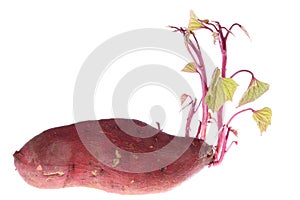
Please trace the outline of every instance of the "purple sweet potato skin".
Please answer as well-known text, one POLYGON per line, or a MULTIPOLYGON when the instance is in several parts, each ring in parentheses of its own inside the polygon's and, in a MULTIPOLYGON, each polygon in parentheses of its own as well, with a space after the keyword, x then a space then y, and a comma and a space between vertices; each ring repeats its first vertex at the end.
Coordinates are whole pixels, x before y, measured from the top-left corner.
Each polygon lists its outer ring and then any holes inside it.
POLYGON ((173 188, 212 162, 212 155, 211 147, 201 140, 194 138, 179 137, 170 135, 152 127, 141 121, 128 119, 105 119, 96 121, 87 121, 60 127, 50 129, 45 131, 33 138, 28 142, 18 151, 14 152, 14 161, 16 168, 25 181, 29 184, 39 188, 58 188, 80 186, 96 188, 109 192, 124 194, 142 194, 163 192, 173 188), (175 161, 164 165, 161 158, 166 158, 174 156, 175 161), (183 145, 188 145, 186 149, 179 150, 183 145), (145 157, 141 156, 148 153, 153 156, 145 157), (169 149, 161 151, 166 145, 169 149))

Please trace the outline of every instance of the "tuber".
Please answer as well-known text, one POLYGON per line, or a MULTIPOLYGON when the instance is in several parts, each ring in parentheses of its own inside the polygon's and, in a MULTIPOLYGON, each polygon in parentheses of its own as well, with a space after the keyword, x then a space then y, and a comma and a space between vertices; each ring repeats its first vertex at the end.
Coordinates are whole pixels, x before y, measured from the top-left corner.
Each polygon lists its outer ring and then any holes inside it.
POLYGON ((196 138, 181 137, 170 135, 143 122, 137 120, 125 119, 101 119, 103 120, 86 121, 47 130, 36 136, 29 141, 18 151, 14 152, 14 160, 16 168, 25 181, 31 185, 40 188, 60 188, 78 186, 82 186, 96 188, 111 192, 123 194, 142 194, 162 192, 169 190, 182 182, 192 175, 211 163, 213 159, 212 146, 207 145, 204 141, 196 138), (170 163, 166 164, 166 160, 171 159, 175 160, 170 163), (142 156, 153 152, 152 156, 142 156))

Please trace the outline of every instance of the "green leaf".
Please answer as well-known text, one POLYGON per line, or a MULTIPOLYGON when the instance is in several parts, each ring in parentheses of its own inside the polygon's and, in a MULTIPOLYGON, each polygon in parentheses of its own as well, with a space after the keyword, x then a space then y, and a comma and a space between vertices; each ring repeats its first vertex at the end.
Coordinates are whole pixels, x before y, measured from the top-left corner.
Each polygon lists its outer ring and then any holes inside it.
POLYGON ((239 103, 238 107, 239 107, 247 103, 252 102, 254 101, 265 93, 269 88, 269 84, 262 82, 256 79, 252 79, 252 80, 248 87, 246 91, 243 95, 239 103))
POLYGON ((235 91, 238 85, 233 79, 229 78, 221 78, 220 75, 220 69, 216 69, 213 75, 213 78, 209 89, 205 98, 205 100, 208 105, 209 109, 210 109, 214 112, 218 111, 223 104, 227 101, 231 101, 235 91))
POLYGON ((266 131, 266 130, 269 124, 270 125, 271 125, 272 111, 270 108, 266 107, 265 108, 253 112, 253 118, 256 122, 261 132, 261 133, 265 131, 266 131))
POLYGON ((183 72, 196 73, 197 71, 197 67, 195 63, 193 62, 191 62, 187 64, 182 70, 183 72))
POLYGON ((190 11, 190 18, 188 28, 188 30, 193 31, 197 29, 205 27, 198 18, 193 11, 190 11))

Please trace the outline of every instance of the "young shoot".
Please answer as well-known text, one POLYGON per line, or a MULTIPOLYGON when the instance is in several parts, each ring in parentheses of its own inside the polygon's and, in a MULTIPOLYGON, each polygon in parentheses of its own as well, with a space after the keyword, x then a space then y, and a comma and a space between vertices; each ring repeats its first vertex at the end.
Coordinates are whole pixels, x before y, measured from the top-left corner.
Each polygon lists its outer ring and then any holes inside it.
POLYGON ((240 29, 250 38, 249 34, 243 26, 238 23, 233 23, 229 28, 222 26, 220 22, 206 19, 200 20, 192 10, 190 16, 189 23, 187 28, 183 27, 169 26, 176 32, 180 32, 184 37, 187 50, 191 56, 192 60, 183 68, 182 72, 194 73, 198 75, 201 82, 202 96, 199 102, 188 94, 183 94, 181 97, 181 104, 186 103, 183 109, 189 107, 190 109, 187 120, 186 127, 186 136, 190 136, 191 122, 200 106, 202 109, 202 118, 199 125, 196 137, 205 141, 208 123, 213 121, 217 124, 219 132, 217 142, 214 147, 215 152, 214 157, 214 161, 210 164, 213 166, 220 164, 229 148, 233 143, 237 144, 237 141, 234 141, 228 145, 228 139, 230 134, 237 136, 237 131, 229 125, 236 117, 245 112, 252 112, 254 121, 256 122, 261 133, 265 132, 271 123, 272 111, 270 108, 266 107, 257 110, 251 107, 242 109, 240 107, 257 100, 261 96, 268 91, 270 85, 259 80, 255 77, 254 73, 246 69, 240 69, 230 76, 227 75, 227 40, 230 35, 233 35, 233 29, 236 27, 240 29), (196 32, 205 30, 212 33, 213 39, 213 43, 218 43, 220 48, 222 64, 221 68, 216 68, 212 76, 211 82, 208 84, 206 69, 196 32), (237 106, 237 112, 231 116, 227 122, 224 122, 223 117, 223 107, 225 102, 232 101, 235 91, 239 85, 234 79, 239 73, 248 73, 251 77, 248 87, 242 96, 237 106), (218 119, 212 119, 212 113, 216 113, 218 119))

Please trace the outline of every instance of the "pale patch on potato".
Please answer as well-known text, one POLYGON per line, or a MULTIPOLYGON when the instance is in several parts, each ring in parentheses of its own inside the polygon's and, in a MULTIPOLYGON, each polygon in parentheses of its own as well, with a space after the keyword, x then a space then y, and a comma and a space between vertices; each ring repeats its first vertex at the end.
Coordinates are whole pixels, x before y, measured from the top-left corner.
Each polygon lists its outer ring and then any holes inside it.
POLYGON ((121 155, 118 150, 115 150, 115 155, 117 159, 120 159, 121 157, 121 155))
POLYGON ((116 158, 114 160, 113 158, 113 163, 112 167, 116 167, 120 162, 120 159, 116 158))
POLYGON ((63 176, 65 173, 61 171, 56 171, 54 172, 44 172, 43 175, 48 176, 58 175, 59 176, 63 176))
POLYGON ((36 168, 37 171, 42 171, 43 169, 41 165, 38 165, 36 168))
POLYGON ((91 171, 92 176, 96 177, 98 174, 97 170, 93 170, 95 171, 91 171))
POLYGON ((116 156, 113 160, 113 162, 112 167, 116 167, 120 162, 121 156, 120 152, 117 150, 115 150, 115 156, 116 156))

